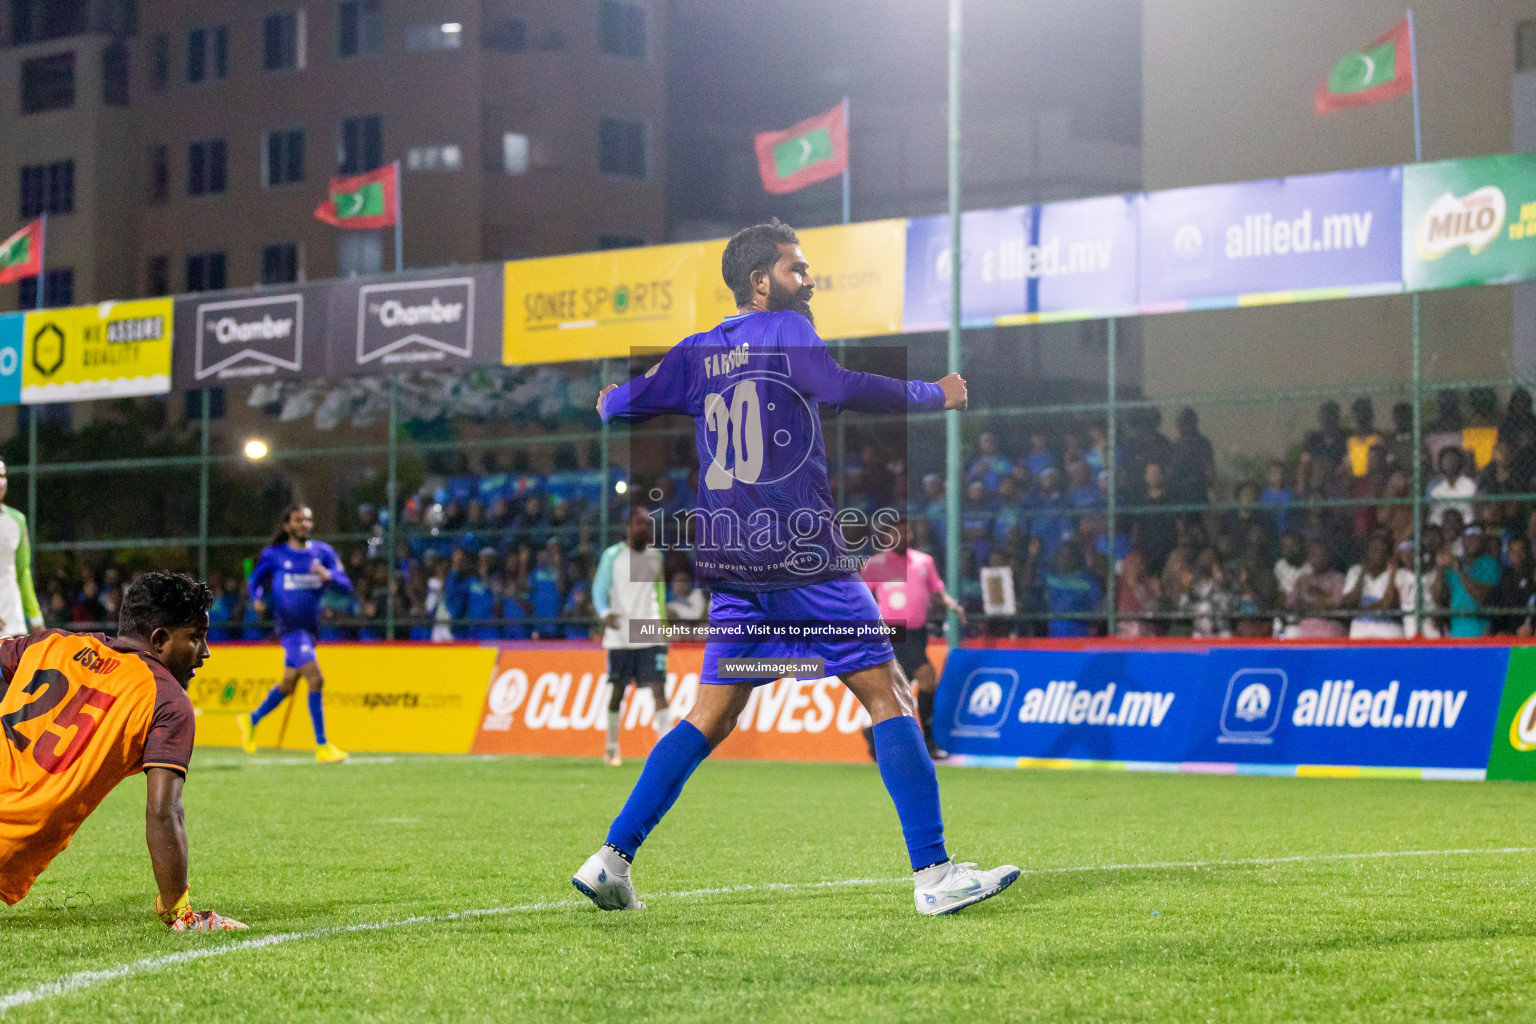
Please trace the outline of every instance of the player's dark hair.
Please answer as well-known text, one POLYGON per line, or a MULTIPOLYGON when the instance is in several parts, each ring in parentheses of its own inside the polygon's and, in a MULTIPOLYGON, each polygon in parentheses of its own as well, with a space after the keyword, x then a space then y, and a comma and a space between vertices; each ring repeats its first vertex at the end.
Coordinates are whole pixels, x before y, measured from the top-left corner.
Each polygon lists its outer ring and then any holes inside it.
POLYGON ((745 228, 732 237, 725 248, 722 258, 722 273, 724 281, 731 290, 738 306, 749 304, 752 294, 752 274, 761 271, 770 271, 779 258, 779 246, 784 245, 799 245, 798 234, 788 225, 774 218, 768 222, 745 228))
POLYGON ((280 545, 288 542, 287 525, 293 514, 302 509, 310 507, 303 503, 295 503, 287 506, 281 514, 270 543, 272 545, 280 545))
POLYGON ((121 600, 118 635, 147 639, 158 628, 173 629, 182 626, 204 624, 212 602, 212 594, 207 584, 182 573, 150 572, 142 575, 132 583, 121 600))

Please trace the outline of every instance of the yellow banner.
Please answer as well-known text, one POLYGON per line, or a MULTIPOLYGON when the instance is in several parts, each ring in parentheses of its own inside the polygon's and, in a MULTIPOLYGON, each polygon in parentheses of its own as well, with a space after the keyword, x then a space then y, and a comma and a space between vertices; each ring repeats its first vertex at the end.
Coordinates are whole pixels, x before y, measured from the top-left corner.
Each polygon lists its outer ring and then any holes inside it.
POLYGON ((27 312, 21 402, 31 404, 166 393, 170 390, 173 300, 164 298, 27 312))
MULTIPOLYGON (((465 646, 347 644, 321 646, 319 657, 325 678, 324 699, 328 739, 346 750, 445 753, 467 753, 471 748, 498 650, 465 646)), ((235 715, 253 710, 282 677, 284 654, 275 645, 219 646, 188 687, 197 715, 196 746, 239 746, 235 715)), ((302 682, 295 694, 258 725, 257 737, 261 747, 304 751, 315 745, 302 682)))
MULTIPOLYGON (((853 338, 900 333, 904 287, 906 220, 895 219, 799 230, 798 235, 817 287, 812 305, 818 334, 824 339, 853 338)), ((709 330, 735 311, 735 302, 721 275, 721 261, 726 239, 703 243, 698 284, 699 318, 694 330, 698 332, 709 330)))
POLYGON ((505 265, 504 362, 509 365, 628 356, 633 349, 669 348, 696 330, 699 244, 691 243, 511 262, 505 265))

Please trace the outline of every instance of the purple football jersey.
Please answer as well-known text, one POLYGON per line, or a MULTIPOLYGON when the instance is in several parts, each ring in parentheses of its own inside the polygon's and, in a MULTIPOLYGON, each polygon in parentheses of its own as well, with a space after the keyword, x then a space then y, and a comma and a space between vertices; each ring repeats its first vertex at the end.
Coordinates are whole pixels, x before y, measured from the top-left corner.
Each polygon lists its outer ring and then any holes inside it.
MULTIPOLYGON (((937 385, 847 370, 836 363, 808 320, 794 311, 748 313, 730 317, 711 331, 684 339, 643 375, 609 392, 600 406, 603 419, 637 423, 666 413, 693 417, 699 469, 697 506, 685 531, 693 534, 696 577, 715 590, 748 592, 794 588, 841 578, 857 570, 836 527, 818 407, 824 403, 840 410, 889 413, 942 410, 945 398, 937 385)), ((679 532, 664 526, 663 544, 671 545, 679 532)))

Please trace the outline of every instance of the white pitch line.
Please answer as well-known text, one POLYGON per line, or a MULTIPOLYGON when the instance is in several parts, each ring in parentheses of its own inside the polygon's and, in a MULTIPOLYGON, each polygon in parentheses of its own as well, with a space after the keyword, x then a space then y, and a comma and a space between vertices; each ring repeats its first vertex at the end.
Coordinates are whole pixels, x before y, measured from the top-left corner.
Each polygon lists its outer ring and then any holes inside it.
MULTIPOLYGON (((359 924, 330 926, 307 931, 280 933, 142 959, 99 970, 76 972, 53 981, 0 996, 0 1014, 19 1006, 64 996, 124 978, 213 957, 261 949, 290 942, 330 936, 504 915, 583 907, 589 903, 585 900, 560 900, 419 916, 359 924)), ((1500 855, 1536 852, 1536 847, 1470 848, 1307 855, 1198 861, 1178 861, 1036 868, 1021 870, 1024 875, 1254 866, 1439 856, 1500 855)), ((650 899, 690 898, 750 892, 798 891, 910 882, 910 877, 879 879, 870 878, 799 883, 761 883, 688 890, 646 897, 650 899)))

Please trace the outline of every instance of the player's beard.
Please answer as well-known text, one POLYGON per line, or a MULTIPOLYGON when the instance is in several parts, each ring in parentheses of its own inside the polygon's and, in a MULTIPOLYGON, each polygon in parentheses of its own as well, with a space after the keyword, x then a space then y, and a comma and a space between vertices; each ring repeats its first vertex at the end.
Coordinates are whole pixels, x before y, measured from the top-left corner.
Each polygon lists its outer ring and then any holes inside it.
POLYGON ((781 287, 777 281, 770 278, 770 293, 767 299, 767 307, 770 312, 789 310, 798 312, 814 325, 814 316, 810 307, 809 301, 813 291, 809 286, 796 291, 781 287))

